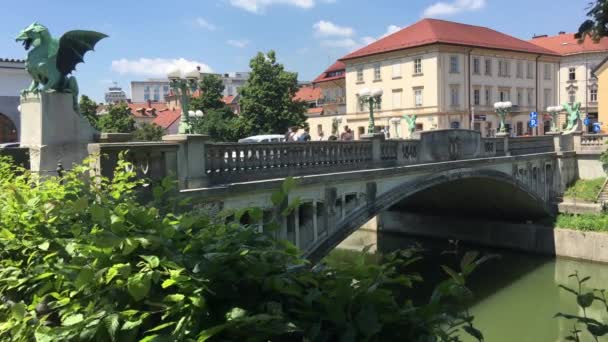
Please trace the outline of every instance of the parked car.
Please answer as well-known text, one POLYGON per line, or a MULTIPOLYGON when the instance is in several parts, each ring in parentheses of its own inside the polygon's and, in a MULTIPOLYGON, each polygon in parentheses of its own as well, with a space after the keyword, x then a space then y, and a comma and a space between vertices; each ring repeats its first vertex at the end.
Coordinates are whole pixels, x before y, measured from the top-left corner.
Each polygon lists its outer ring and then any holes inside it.
POLYGON ((20 147, 20 143, 18 142, 12 142, 8 143, 4 143, 0 144, 0 148, 11 148, 20 147))
POLYGON ((278 142, 284 142, 286 138, 282 135, 275 134, 273 135, 261 135, 253 136, 241 139, 237 142, 242 143, 259 143, 278 142))

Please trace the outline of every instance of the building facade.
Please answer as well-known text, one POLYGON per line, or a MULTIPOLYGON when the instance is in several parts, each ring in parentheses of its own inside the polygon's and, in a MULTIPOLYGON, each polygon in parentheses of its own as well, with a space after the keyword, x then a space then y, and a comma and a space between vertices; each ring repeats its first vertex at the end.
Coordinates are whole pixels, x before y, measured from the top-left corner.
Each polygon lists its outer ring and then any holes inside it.
POLYGON ((346 108, 345 124, 349 125, 357 138, 367 132, 369 111, 366 105, 361 104, 357 95, 363 88, 383 90, 382 102, 375 110, 376 131, 387 130, 393 138, 409 138, 407 122, 401 118, 405 115, 416 115, 415 131, 454 128, 477 129, 484 136, 494 136, 498 127, 498 119, 493 107, 495 102, 510 101, 515 105, 507 119, 507 127, 512 135, 529 135, 542 134, 542 126, 539 130, 529 128, 530 111, 537 111, 553 102, 556 95, 557 81, 555 74, 559 64, 559 56, 554 52, 530 43, 484 27, 461 24, 442 20, 426 19, 373 43, 342 58, 345 64, 346 108))
POLYGON ((127 102, 127 98, 126 93, 122 90, 123 89, 116 84, 118 83, 114 83, 113 86, 109 87, 105 94, 105 103, 110 104, 114 103, 127 102))
POLYGON ((131 101, 135 103, 145 103, 149 101, 156 102, 165 102, 165 97, 170 94, 170 85, 168 79, 150 79, 143 81, 131 81, 131 101))
MULTIPOLYGON (((581 115, 588 118, 591 123, 599 121, 598 92, 599 87, 598 80, 593 74, 593 70, 608 56, 608 38, 603 38, 597 43, 588 38, 580 44, 572 33, 559 32, 559 35, 551 36, 543 35, 534 37, 530 42, 541 47, 551 50, 560 55, 559 68, 556 76, 558 80, 558 97, 554 99, 556 105, 581 102, 581 115)), ((565 123, 566 114, 564 111, 560 116, 560 126, 565 123)), ((604 121, 602 125, 603 131, 608 131, 608 121, 604 121)), ((588 125, 588 131, 592 132, 592 124, 588 125)))
POLYGON ((25 63, 23 60, 9 59, 4 59, 0 58, 0 143, 12 142, 19 141, 20 115, 18 108, 20 103, 20 91, 28 87, 31 82, 31 78, 25 69, 25 63))

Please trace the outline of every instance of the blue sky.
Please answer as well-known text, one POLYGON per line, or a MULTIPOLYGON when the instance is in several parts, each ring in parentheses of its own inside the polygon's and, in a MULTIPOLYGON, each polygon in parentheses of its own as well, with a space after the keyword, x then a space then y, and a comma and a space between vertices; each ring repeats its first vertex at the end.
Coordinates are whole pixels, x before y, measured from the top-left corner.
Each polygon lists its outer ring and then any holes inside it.
POLYGON ((146 0, 27 0, 27 9, 21 1, 6 1, 2 6, 2 18, 0 25, 0 58, 25 58, 25 53, 21 45, 14 42, 14 38, 20 30, 35 21, 45 24, 55 36, 72 29, 91 29, 106 33, 111 37, 98 44, 97 51, 86 55, 84 64, 78 66, 76 75, 79 80, 81 92, 101 101, 106 87, 114 80, 128 92, 130 81, 162 76, 175 65, 186 68, 199 64, 216 72, 244 71, 248 69, 248 61, 256 52, 275 49, 279 59, 289 70, 299 72, 299 80, 311 80, 336 59, 355 49, 395 29, 409 25, 426 16, 485 26, 528 40, 534 34, 555 34, 559 31, 574 32, 584 19, 588 0, 310 0, 146 0))

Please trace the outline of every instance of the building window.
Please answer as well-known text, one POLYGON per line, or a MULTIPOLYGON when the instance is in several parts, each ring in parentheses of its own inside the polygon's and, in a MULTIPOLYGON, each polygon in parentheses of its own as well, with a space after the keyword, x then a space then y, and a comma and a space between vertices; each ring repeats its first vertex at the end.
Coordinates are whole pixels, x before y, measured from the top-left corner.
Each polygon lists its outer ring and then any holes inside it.
POLYGON ((361 67, 357 69, 357 82, 364 82, 363 68, 361 67))
POLYGON ((459 104, 459 86, 457 85, 454 85, 450 86, 450 102, 451 106, 458 106, 459 104))
POLYGON ((360 101, 360 98, 357 94, 357 98, 358 110, 360 112, 365 112, 367 108, 368 107, 367 102, 364 102, 360 101))
POLYGON ((414 91, 414 102, 416 107, 422 107, 423 105, 423 88, 415 88, 414 91))
POLYGON ((543 100, 544 98, 544 103, 545 107, 552 106, 551 91, 550 89, 544 89, 544 94, 543 100))
POLYGON ((510 62, 506 60, 499 60, 499 77, 510 77, 510 62))
POLYGON ((392 78, 400 78, 401 76, 401 64, 399 60, 392 65, 392 78))
POLYGON ((547 80, 551 80, 551 65, 546 63, 545 65, 544 63, 544 79, 547 80))
POLYGON ((374 81, 381 81, 381 64, 375 64, 374 67, 374 81))
POLYGON ((473 93, 474 97, 474 104, 476 105, 480 105, 480 89, 474 89, 473 93))
POLYGON ((460 122, 458 121, 454 121, 450 123, 450 127, 453 129, 459 129, 460 127, 460 122))
POLYGON ((486 58, 488 59, 485 59, 485 75, 490 76, 492 75, 492 60, 490 58, 486 58))
POLYGON ((146 101, 146 102, 150 100, 150 95, 149 93, 145 93, 144 96, 144 101, 146 101))
POLYGON ((153 97, 154 102, 158 102, 160 101, 160 97, 159 93, 156 93, 155 91, 154 95, 154 99, 153 97))
POLYGON ((416 123, 415 126, 415 131, 423 131, 424 129, 424 127, 422 123, 416 123))
POLYGON ((163 94, 166 95, 169 93, 169 87, 168 85, 164 85, 163 88, 163 94))
POLYGON ((395 91, 394 89, 392 93, 393 97, 393 109, 400 108, 402 107, 402 89, 396 89, 395 91))
POLYGON ((515 103, 519 106, 522 106, 523 104, 523 90, 521 89, 517 89, 517 103, 515 103))
POLYGON ((499 96, 500 102, 510 101, 510 90, 504 89, 499 91, 499 96))
POLYGON ((455 55, 451 56, 450 57, 450 73, 459 73, 459 57, 455 55))
POLYGON ((421 58, 415 58, 414 61, 414 75, 421 75, 422 73, 422 67, 421 58))
POLYGON ((573 91, 572 90, 569 94, 569 102, 570 104, 574 104, 576 101, 576 93, 573 91))
POLYGON ((486 87, 485 90, 485 103, 487 106, 491 106, 492 104, 492 91, 491 87, 486 87))
POLYGON ((597 102, 597 88, 594 88, 590 89, 590 101, 593 102, 597 102))
POLYGON ((576 80, 576 69, 574 67, 570 67, 569 70, 569 80, 572 81, 576 80))
POLYGON ((523 62, 521 61, 517 61, 516 70, 516 77, 519 78, 523 78, 523 62))
POLYGON ((473 74, 479 75, 480 73, 480 58, 476 57, 474 58, 473 59, 473 74))
POLYGON ((527 89, 527 102, 528 106, 532 106, 534 105, 533 94, 534 89, 527 89))
POLYGON ((533 64, 532 62, 528 62, 527 65, 527 69, 526 76, 528 79, 532 79, 534 78, 533 71, 533 64))

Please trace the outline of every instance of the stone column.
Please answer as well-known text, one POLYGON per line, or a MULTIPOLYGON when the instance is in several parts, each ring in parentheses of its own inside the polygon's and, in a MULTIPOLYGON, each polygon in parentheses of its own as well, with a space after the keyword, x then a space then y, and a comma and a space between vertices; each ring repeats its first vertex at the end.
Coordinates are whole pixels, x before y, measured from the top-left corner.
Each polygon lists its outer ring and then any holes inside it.
POLYGON ((209 141, 208 135, 186 134, 178 134, 176 135, 169 135, 163 136, 163 141, 180 143, 180 147, 178 153, 178 177, 180 189, 193 189, 205 187, 209 185, 208 178, 206 174, 206 158, 205 143, 209 141))
POLYGON ((572 137, 573 141, 573 150, 576 151, 580 152, 581 150, 581 143, 583 132, 581 131, 578 131, 567 134, 572 137))
POLYGON ((372 142, 372 162, 374 163, 378 163, 382 161, 382 153, 381 149, 382 147, 382 143, 385 139, 385 135, 382 133, 374 133, 372 134, 365 134, 361 136, 361 140, 368 140, 372 142))
POLYGON ((95 140, 97 133, 87 120, 74 110, 72 94, 53 92, 42 92, 38 95, 30 95, 21 98, 21 125, 20 130, 21 146, 30 148, 30 163, 32 171, 48 175, 56 174, 58 161, 67 169, 71 169, 74 164, 80 164, 88 156, 87 145, 95 140))
POLYGON ((546 132, 545 134, 553 137, 554 146, 555 150, 558 154, 562 153, 564 147, 562 141, 562 132, 546 132))
POLYGON ((503 138, 504 150, 505 156, 510 156, 511 154, 509 150, 509 134, 507 133, 498 133, 497 132, 496 137, 501 138, 503 138))

